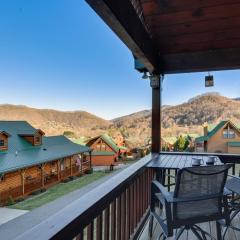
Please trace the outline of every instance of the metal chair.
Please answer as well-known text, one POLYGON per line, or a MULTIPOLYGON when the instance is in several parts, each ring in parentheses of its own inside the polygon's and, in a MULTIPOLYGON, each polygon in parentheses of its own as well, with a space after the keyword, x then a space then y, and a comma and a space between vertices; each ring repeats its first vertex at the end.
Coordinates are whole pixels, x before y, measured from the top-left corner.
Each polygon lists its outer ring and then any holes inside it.
POLYGON ((228 227, 224 222, 220 221, 220 222, 223 227, 226 227, 223 233, 223 238, 224 240, 229 229, 231 229, 235 231, 240 232, 240 227, 236 226, 233 225, 234 220, 235 220, 240 212, 240 178, 235 176, 229 175, 229 179, 227 181, 225 186, 228 190, 232 192, 232 197, 230 201, 229 200, 230 217, 230 221, 228 227))
POLYGON ((224 191, 224 187, 227 178, 228 170, 233 165, 219 165, 217 166, 206 166, 186 168, 179 170, 177 174, 177 179, 175 189, 172 193, 167 191, 162 184, 157 181, 152 181, 151 192, 151 216, 149 224, 149 231, 150 237, 152 237, 153 217, 161 227, 163 231, 159 238, 165 239, 174 235, 174 230, 178 229, 175 239, 178 240, 185 230, 191 230, 197 238, 207 240, 206 236, 216 239, 197 225, 197 224, 205 222, 216 221, 217 231, 217 235, 218 239, 221 239, 221 230, 219 222, 216 220, 224 219, 227 225, 229 222, 229 211, 228 207, 227 196, 230 193, 224 191), (156 202, 164 206, 165 214, 165 219, 157 212, 156 206, 156 202))

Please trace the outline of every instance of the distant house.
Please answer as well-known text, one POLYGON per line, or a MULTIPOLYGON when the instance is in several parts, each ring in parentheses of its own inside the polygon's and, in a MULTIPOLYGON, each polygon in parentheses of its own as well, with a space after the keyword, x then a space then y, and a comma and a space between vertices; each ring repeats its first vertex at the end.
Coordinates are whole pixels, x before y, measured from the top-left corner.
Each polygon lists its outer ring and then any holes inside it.
POLYGON ((73 143, 64 136, 60 136, 46 137, 43 131, 39 129, 36 129, 26 122, 24 121, 0 121, 0 203, 5 204, 10 199, 15 199, 29 194, 37 190, 48 187, 74 175, 80 175, 88 170, 91 166, 90 162, 86 158, 86 153, 90 151, 90 148, 73 143))
POLYGON ((93 138, 92 138, 86 142, 86 146, 87 146, 92 149, 92 154, 91 152, 92 157, 91 159, 93 167, 94 166, 109 166, 114 165, 124 160, 127 151, 126 147, 121 146, 117 146, 117 145, 111 137, 106 134, 102 134, 104 135, 97 136, 93 138))
POLYGON ((230 121, 221 121, 220 123, 216 125, 212 125, 204 124, 203 128, 204 134, 204 135, 195 139, 196 143, 195 150, 198 152, 204 152, 221 153, 225 153, 240 154, 240 126, 234 124, 230 121))

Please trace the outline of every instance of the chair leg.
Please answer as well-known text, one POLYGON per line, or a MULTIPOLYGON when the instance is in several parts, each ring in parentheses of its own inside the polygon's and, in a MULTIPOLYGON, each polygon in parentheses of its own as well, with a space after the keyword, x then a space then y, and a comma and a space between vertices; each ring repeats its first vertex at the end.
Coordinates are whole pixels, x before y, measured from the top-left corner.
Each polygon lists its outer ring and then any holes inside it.
POLYGON ((191 230, 193 233, 197 238, 197 239, 201 240, 205 239, 203 240, 206 240, 205 234, 204 236, 203 234, 204 238, 201 237, 201 236, 194 227, 191 227, 191 230))
POLYGON ((175 235, 175 240, 181 239, 180 238, 183 233, 185 229, 185 227, 182 227, 178 232, 176 236, 175 235))
POLYGON ((216 222, 216 228, 217 236, 217 240, 222 240, 221 226, 219 222, 217 220, 216 222))
POLYGON ((149 237, 152 238, 153 232, 153 216, 151 213, 149 223, 149 237))
POLYGON ((214 239, 215 240, 215 239, 212 235, 205 231, 203 229, 196 225, 193 226, 202 234, 204 240, 206 239, 206 235, 207 236, 211 239, 214 239))

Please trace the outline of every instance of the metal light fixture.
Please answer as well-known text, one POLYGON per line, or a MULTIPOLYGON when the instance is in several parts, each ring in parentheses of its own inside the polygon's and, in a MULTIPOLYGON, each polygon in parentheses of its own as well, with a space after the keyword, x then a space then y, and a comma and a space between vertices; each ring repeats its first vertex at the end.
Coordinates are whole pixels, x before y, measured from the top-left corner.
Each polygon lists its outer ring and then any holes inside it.
POLYGON ((211 76, 209 72, 207 77, 206 75, 205 78, 205 87, 213 87, 214 85, 214 78, 212 74, 211 76))
POLYGON ((142 79, 148 79, 149 77, 146 71, 144 71, 144 73, 142 77, 142 79))

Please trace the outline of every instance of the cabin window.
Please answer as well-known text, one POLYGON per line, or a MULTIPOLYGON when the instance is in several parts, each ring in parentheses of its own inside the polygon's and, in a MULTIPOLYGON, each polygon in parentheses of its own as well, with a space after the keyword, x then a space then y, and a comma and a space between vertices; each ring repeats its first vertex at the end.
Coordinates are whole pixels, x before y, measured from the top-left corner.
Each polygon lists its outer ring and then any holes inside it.
POLYGON ((223 131, 223 137, 226 139, 231 139, 235 138, 235 131, 233 129, 229 128, 225 128, 223 131))
POLYGON ((61 171, 63 171, 65 167, 65 163, 64 159, 61 159, 60 163, 60 167, 61 171))
POLYGON ((101 145, 99 144, 97 144, 97 150, 100 151, 101 149, 101 145))
POLYGON ((0 182, 5 180, 4 174, 0 174, 0 182))
POLYGON ((36 136, 35 139, 35 144, 41 144, 41 137, 40 136, 36 136))
POLYGON ((229 128, 229 133, 228 134, 229 138, 235 138, 235 134, 234 130, 230 129, 229 128))
POLYGON ((0 141, 0 147, 4 147, 5 146, 5 142, 2 138, 0 141))
POLYGON ((103 151, 106 151, 106 144, 103 143, 101 147, 102 152, 103 151))

